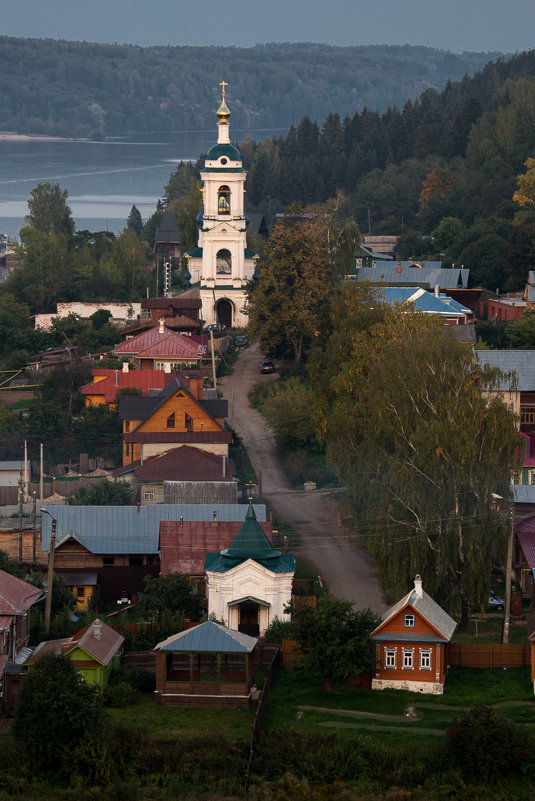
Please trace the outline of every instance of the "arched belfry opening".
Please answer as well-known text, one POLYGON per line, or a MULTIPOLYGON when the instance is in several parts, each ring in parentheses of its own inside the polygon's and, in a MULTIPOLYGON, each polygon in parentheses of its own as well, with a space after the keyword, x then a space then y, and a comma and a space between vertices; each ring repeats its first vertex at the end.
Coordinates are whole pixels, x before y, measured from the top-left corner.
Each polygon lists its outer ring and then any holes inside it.
POLYGON ((233 308, 231 302, 225 299, 221 299, 217 304, 216 309, 217 322, 221 328, 232 328, 233 308))
POLYGON ((231 211, 231 206, 230 202, 231 198, 231 192, 229 186, 225 185, 219 187, 218 192, 218 215, 230 215, 231 211))
POLYGON ((222 249, 217 252, 216 257, 216 275, 231 275, 232 271, 232 257, 230 251, 227 249, 222 249))

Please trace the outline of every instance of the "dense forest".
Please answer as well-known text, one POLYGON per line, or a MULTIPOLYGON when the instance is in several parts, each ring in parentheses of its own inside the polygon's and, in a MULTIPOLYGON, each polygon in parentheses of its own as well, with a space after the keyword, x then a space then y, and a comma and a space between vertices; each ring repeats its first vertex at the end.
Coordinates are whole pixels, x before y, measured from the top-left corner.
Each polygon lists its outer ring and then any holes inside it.
POLYGON ((390 105, 402 106, 408 98, 414 99, 428 87, 442 89, 449 78, 456 80, 479 69, 498 54, 469 53, 457 54, 425 47, 405 46, 375 46, 339 47, 317 44, 267 44, 249 48, 227 47, 140 47, 132 45, 107 45, 77 42, 0 37, 0 94, 2 98, 2 129, 22 133, 83 137, 118 136, 133 133, 211 128, 219 94, 219 80, 229 81, 228 98, 232 107, 233 125, 239 128, 287 128, 305 115, 322 121, 333 110, 344 116, 367 107, 383 111, 390 105))
POLYGON ((382 113, 365 109, 343 119, 336 113, 329 114, 321 126, 306 116, 284 136, 256 143, 249 139, 240 146, 248 172, 247 199, 251 207, 266 213, 281 210, 296 200, 304 204, 324 202, 341 189, 347 197, 344 213, 355 218, 362 232, 368 230, 370 220, 373 232, 399 235, 400 254, 405 258, 422 256, 440 258, 446 264, 461 263, 472 270, 472 284, 509 290, 521 287, 534 263, 535 218, 532 211, 523 210, 513 200, 518 175, 524 173, 524 162, 535 153, 535 50, 504 61, 490 62, 473 77, 447 83, 442 92, 427 88, 416 101, 407 101, 401 110, 391 107, 382 113))

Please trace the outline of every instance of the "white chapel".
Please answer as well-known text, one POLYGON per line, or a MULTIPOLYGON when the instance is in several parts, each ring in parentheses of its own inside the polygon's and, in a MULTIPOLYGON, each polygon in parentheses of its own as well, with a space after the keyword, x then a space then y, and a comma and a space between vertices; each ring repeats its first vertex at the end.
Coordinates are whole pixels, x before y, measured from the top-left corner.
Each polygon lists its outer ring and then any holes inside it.
POLYGON ((245 288, 248 281, 252 279, 255 269, 255 254, 247 249, 246 233, 247 221, 244 211, 244 198, 246 173, 242 165, 242 158, 238 149, 230 143, 229 128, 230 112, 225 101, 225 88, 227 84, 222 81, 222 101, 218 111, 218 141, 206 155, 201 177, 203 184, 203 206, 197 220, 199 227, 198 247, 187 254, 189 271, 194 283, 199 282, 203 317, 207 324, 219 324, 226 327, 246 326, 248 319, 245 311, 247 299, 245 288))

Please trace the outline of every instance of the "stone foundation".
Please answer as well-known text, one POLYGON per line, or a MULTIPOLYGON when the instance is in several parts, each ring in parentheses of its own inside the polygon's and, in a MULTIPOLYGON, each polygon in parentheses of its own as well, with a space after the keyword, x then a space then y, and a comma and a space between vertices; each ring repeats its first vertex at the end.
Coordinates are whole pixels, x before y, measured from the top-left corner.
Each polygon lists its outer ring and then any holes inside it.
POLYGON ((443 694, 443 684, 438 683, 418 681, 398 680, 373 679, 371 685, 372 690, 377 690, 392 689, 403 690, 411 692, 418 692, 424 694, 432 694, 436 695, 443 694))

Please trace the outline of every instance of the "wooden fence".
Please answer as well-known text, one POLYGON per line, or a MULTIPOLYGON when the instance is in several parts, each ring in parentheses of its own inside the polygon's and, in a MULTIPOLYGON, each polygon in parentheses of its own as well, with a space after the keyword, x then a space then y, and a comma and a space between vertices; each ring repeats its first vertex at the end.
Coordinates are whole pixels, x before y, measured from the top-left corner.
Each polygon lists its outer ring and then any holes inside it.
POLYGON ((129 652, 122 655, 121 663, 125 667, 131 667, 142 668, 151 671, 155 673, 156 669, 156 653, 153 651, 139 651, 135 652, 129 652))
POLYGON ((448 662, 450 666, 488 669, 497 668, 519 668, 526 667, 531 664, 530 653, 530 646, 521 644, 481 643, 455 643, 448 646, 448 662))
POLYGON ((251 737, 249 757, 244 779, 244 789, 246 794, 248 788, 251 768, 254 757, 254 751, 260 728, 261 720, 267 699, 268 693, 281 663, 280 656, 280 649, 276 648, 272 653, 272 657, 268 669, 268 673, 266 678, 258 700, 258 704, 251 732, 251 737))

